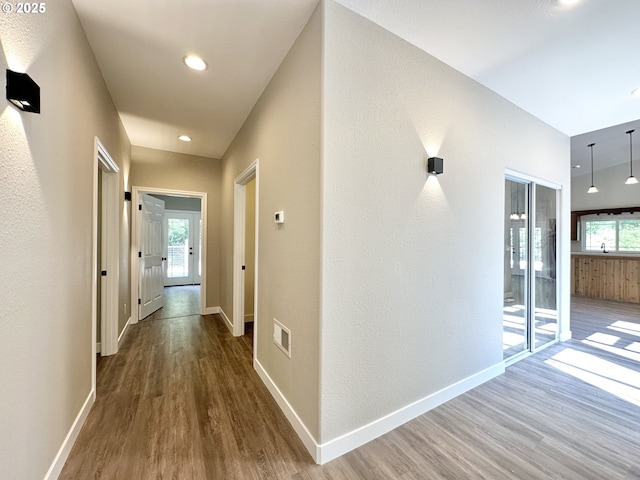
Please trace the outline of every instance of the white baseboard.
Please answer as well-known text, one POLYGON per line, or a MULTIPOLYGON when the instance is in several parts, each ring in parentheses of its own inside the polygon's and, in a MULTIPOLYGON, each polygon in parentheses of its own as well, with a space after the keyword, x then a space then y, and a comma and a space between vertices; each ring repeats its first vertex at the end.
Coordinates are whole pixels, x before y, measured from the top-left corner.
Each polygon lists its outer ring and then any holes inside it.
POLYGON ((417 417, 497 376, 501 375, 505 371, 503 362, 488 368, 430 395, 355 430, 323 444, 318 447, 319 455, 315 459, 318 464, 323 464, 367 443, 417 417))
POLYGON ((561 333, 559 338, 560 342, 564 342, 570 340, 572 337, 572 333, 570 330, 561 333))
POLYGON ((131 324, 132 319, 133 318, 129 317, 123 329, 123 330, 118 338, 118 348, 120 348, 128 331, 131 324))
POLYGON ((101 353, 101 342, 97 342, 96 345, 96 352, 97 354, 101 353))
POLYGON ((244 322, 253 322, 254 320, 254 314, 246 314, 244 317, 244 322))
POLYGON ((202 315, 207 315, 218 314, 220 311, 220 307, 216 306, 217 307, 206 307, 202 315))
POLYGON ((43 480, 56 480, 59 476, 73 446, 78 436, 95 401, 95 390, 92 390, 83 405, 62 444, 53 462, 43 480))
POLYGON ((332 440, 319 445, 282 393, 258 361, 254 359, 254 367, 290 423, 317 464, 324 464, 367 443, 415 418, 505 372, 504 366, 502 362, 477 373, 454 384, 408 405, 379 419, 332 440))
POLYGON ((319 447, 316 441, 285 397, 262 366, 258 360, 254 359, 254 367, 261 379, 294 429, 306 448, 317 463, 320 456, 319 447))
POLYGON ((219 312, 217 312, 221 315, 230 331, 233 335, 233 325, 221 307, 217 307, 219 308, 219 312))

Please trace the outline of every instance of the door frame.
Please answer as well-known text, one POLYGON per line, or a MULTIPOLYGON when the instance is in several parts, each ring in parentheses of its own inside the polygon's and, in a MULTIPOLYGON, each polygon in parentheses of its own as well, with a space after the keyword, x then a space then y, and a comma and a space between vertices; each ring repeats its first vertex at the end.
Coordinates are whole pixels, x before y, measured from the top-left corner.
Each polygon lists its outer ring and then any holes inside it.
POLYGON ((206 269, 208 231, 207 224, 207 192, 202 192, 175 190, 150 187, 132 186, 132 192, 133 212, 132 217, 131 274, 131 323, 134 324, 139 321, 139 310, 138 306, 139 292, 139 284, 140 264, 138 256, 140 242, 139 221, 139 207, 142 194, 175 196, 180 197, 200 198, 201 203, 202 227, 202 253, 201 255, 202 269, 200 288, 200 315, 206 315, 206 300, 207 268, 206 269))
POLYGON ((101 356, 114 355, 118 350, 119 254, 120 229, 119 215, 120 203, 120 169, 99 139, 95 137, 94 143, 93 188, 93 220, 92 271, 92 382, 95 387, 96 364, 95 359, 97 352, 96 338, 97 328, 97 277, 102 270, 107 270, 107 275, 101 281, 101 347, 101 356), (98 170, 102 171, 101 190, 98 183, 98 170), (101 222, 101 238, 98 240, 98 222, 101 222), (101 191, 101 215, 98 210, 99 201, 98 196, 101 191), (98 259, 98 241, 100 241, 101 255, 98 259))
POLYGON ((258 292, 259 288, 258 279, 259 229, 259 159, 255 159, 234 181, 234 235, 233 258, 233 327, 232 332, 234 336, 243 336, 245 323, 244 312, 244 272, 241 268, 244 264, 245 251, 246 219, 246 184, 255 179, 256 185, 255 228, 254 309, 254 334, 253 338, 254 348, 254 358, 257 358, 257 343, 259 323, 258 308, 258 292))
MULTIPOLYGON (((527 254, 527 263, 530 267, 528 274, 529 289, 527 302, 528 304, 525 324, 530 336, 529 340, 530 344, 529 349, 503 360, 505 367, 563 340, 565 331, 570 330, 569 319, 563 316, 563 306, 564 300, 562 296, 561 280, 563 273, 563 250, 560 246, 560 240, 564 229, 563 222, 559 221, 556 225, 556 265, 557 279, 555 288, 556 292, 557 328, 555 340, 538 347, 535 346, 535 335, 532 328, 535 315, 535 275, 534 248, 529 248, 527 254)), ((536 199, 536 186, 546 187, 556 191, 556 218, 561 220, 562 206, 561 202, 563 189, 562 185, 549 181, 518 171, 505 168, 505 179, 525 184, 528 190, 529 198, 529 208, 527 222, 529 245, 533 245, 536 219, 535 211, 536 199)))

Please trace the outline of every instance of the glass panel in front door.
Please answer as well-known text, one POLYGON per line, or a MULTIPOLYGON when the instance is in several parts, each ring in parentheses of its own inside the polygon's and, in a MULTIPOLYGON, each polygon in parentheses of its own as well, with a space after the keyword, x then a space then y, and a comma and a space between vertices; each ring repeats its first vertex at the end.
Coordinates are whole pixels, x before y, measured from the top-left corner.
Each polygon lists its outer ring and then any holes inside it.
POLYGON ((168 236, 167 278, 172 278, 189 277, 189 220, 182 218, 167 218, 168 236))

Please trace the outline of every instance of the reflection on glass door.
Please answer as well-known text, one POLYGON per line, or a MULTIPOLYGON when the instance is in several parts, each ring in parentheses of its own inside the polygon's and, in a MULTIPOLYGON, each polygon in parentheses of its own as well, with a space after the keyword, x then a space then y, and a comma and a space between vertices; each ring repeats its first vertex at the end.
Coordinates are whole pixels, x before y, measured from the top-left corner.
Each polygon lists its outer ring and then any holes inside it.
POLYGON ((183 212, 166 210, 165 215, 165 243, 166 247, 165 286, 200 284, 201 270, 200 260, 201 254, 201 223, 200 212, 183 212))
POLYGON ((504 291, 503 318, 503 359, 514 360, 526 352, 533 351, 557 340, 558 321, 556 273, 557 269, 556 250, 557 190, 509 176, 505 181, 504 291))
POLYGON ((506 178, 505 193, 504 288, 503 323, 503 357, 507 359, 530 349, 528 322, 528 308, 529 300, 528 296, 530 276, 528 270, 529 233, 527 216, 529 200, 529 184, 506 178))
POLYGON ((556 229, 557 209, 556 190, 540 185, 535 185, 535 238, 534 242, 535 262, 535 284, 534 349, 556 340, 558 323, 557 294, 556 267, 556 229))

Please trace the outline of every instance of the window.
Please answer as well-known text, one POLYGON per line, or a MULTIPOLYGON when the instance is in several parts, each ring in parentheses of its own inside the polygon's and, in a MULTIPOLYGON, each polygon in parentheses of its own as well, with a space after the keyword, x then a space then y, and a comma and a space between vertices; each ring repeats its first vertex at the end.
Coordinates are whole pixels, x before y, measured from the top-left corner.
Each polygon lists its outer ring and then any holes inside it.
POLYGON ((583 251, 632 252, 640 253, 640 216, 631 214, 622 214, 614 216, 594 215, 582 218, 583 228, 583 251))

